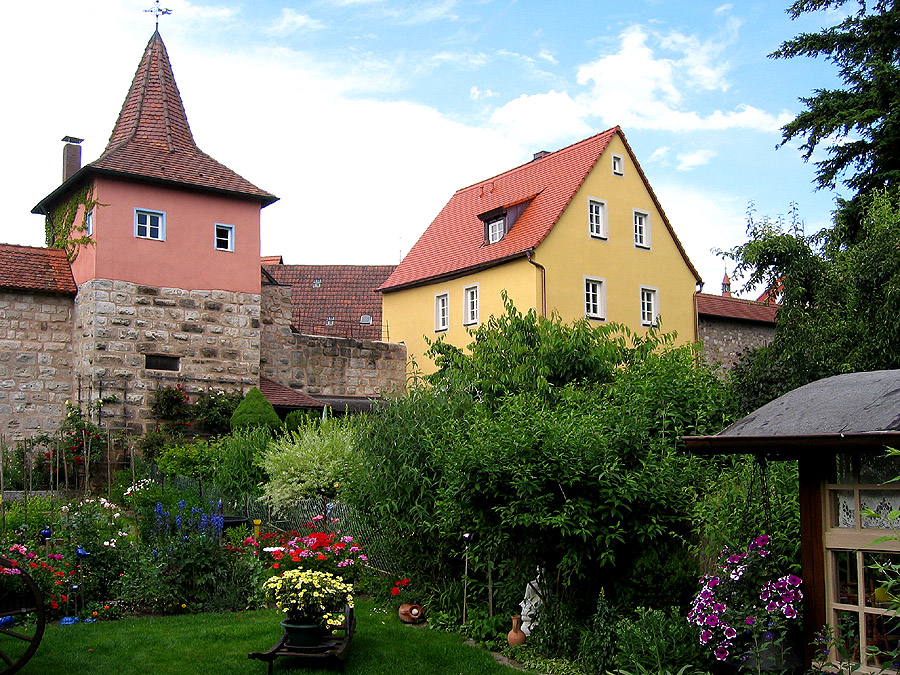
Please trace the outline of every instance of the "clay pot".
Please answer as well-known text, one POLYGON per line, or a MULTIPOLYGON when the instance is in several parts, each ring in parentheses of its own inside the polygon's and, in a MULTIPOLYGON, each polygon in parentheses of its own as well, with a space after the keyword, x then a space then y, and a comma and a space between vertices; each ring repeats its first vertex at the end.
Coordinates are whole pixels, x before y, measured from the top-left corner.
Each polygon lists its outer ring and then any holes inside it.
POLYGON ((521 615, 512 615, 512 629, 508 634, 507 638, 509 646, 513 646, 523 644, 526 640, 526 635, 521 629, 521 615))
POLYGON ((418 623, 424 619, 424 611, 421 605, 410 603, 402 603, 398 609, 398 615, 401 621, 412 624, 418 623))

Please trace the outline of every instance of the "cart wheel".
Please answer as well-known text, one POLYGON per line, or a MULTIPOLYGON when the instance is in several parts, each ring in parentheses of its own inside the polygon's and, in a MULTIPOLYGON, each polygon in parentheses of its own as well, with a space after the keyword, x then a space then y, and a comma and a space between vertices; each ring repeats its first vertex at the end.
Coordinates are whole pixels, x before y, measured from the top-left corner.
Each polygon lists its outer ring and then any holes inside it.
POLYGON ((0 557, 0 570, 3 574, 0 586, 0 668, 5 668, 0 675, 9 675, 18 671, 32 658, 40 643, 45 629, 46 615, 43 595, 31 576, 7 559, 0 557), (19 573, 7 573, 12 569, 18 570, 19 573))

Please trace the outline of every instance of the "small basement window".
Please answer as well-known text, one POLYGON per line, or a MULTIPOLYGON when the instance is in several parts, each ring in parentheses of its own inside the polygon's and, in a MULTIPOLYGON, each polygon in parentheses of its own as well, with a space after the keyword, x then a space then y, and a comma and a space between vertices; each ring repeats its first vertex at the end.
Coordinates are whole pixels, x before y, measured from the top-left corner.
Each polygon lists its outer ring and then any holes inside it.
POLYGON ((145 357, 145 368, 149 370, 180 371, 180 357, 161 355, 147 354, 145 357))

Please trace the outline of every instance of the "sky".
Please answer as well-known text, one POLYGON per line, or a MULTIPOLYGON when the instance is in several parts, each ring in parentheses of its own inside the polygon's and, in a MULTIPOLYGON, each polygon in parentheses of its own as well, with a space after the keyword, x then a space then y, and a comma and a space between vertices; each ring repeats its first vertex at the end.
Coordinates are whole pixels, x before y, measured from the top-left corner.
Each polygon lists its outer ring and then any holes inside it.
MULTIPOLYGON (((616 125, 621 127, 675 231, 711 293, 718 293, 726 263, 714 252, 745 242, 746 212, 752 203, 757 216, 779 217, 795 202, 808 234, 829 225, 836 192, 814 189, 814 164, 804 162, 796 142, 780 147, 781 127, 803 109, 798 99, 818 89, 841 86, 833 66, 821 59, 776 60, 767 57, 786 39, 840 21, 834 12, 818 12, 790 20, 787 0, 744 0, 732 3, 674 0, 556 0, 421 0, 203 1, 169 0, 158 5, 173 11, 158 20, 195 139, 202 150, 281 200, 261 211, 261 255, 282 255, 286 264, 397 264, 456 190, 525 163, 539 150, 553 151, 616 125)), ((5 4, 0 32, 6 160, 0 166, 1 193, 8 209, 0 224, 0 242, 40 246, 44 239, 43 218, 29 211, 61 182, 62 136, 83 137, 83 162, 93 161, 103 151, 155 23, 153 0, 45 0, 5 4)))

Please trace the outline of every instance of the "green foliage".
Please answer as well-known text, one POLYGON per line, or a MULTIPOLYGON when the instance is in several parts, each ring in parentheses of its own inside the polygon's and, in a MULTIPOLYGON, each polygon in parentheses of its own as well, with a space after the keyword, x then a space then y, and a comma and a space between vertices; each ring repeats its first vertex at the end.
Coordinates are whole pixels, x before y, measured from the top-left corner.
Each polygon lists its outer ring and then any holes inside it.
POLYGON ((848 0, 796 0, 787 11, 794 20, 809 12, 824 11, 843 17, 840 23, 815 33, 803 33, 785 42, 771 56, 776 58, 823 57, 835 65, 844 84, 843 89, 818 89, 810 96, 799 99, 807 108, 784 127, 782 145, 798 138, 806 139, 800 149, 807 161, 819 145, 827 145, 827 157, 817 162, 816 182, 820 188, 834 188, 841 177, 847 186, 858 194, 896 184, 900 181, 900 42, 900 14, 890 0, 862 1, 855 3, 857 10, 848 12, 842 9, 848 0))
POLYGON ((212 477, 218 457, 217 447, 216 443, 204 440, 197 440, 190 442, 168 446, 163 450, 157 460, 157 464, 160 470, 167 474, 193 478, 205 481, 212 477))
POLYGON ((837 373, 900 368, 900 211, 895 197, 881 191, 863 199, 864 214, 853 237, 837 222, 833 228, 811 235, 804 234, 796 217, 789 224, 748 216, 748 242, 729 251, 726 255, 737 262, 736 273, 745 276, 748 285, 772 287, 783 279, 784 291, 773 342, 747 355, 732 373, 732 392, 740 413, 745 413, 801 385, 837 373))
POLYGON ((80 246, 87 246, 95 243, 91 236, 87 235, 87 216, 90 211, 105 206, 93 198, 93 183, 88 183, 53 211, 45 217, 45 239, 47 247, 65 249, 67 259, 70 263, 75 260, 80 246), (82 219, 81 224, 75 224, 79 209, 81 207, 82 219))
POLYGON ((253 426, 261 426, 276 431, 281 425, 281 421, 273 407, 258 388, 252 387, 247 393, 232 415, 230 420, 232 429, 253 426))
POLYGON ((591 616, 599 589, 623 586, 638 551, 684 540, 690 532, 689 515, 694 498, 715 471, 715 463, 687 455, 680 449, 682 435, 716 433, 727 421, 724 387, 711 371, 698 363, 692 346, 675 346, 674 336, 653 332, 642 338, 620 329, 588 334, 581 322, 573 326, 530 314, 520 315, 512 308, 513 317, 501 318, 475 332, 472 357, 452 352, 426 387, 412 388, 406 398, 383 403, 363 423, 354 474, 343 497, 367 514, 392 542, 395 554, 413 567, 409 570, 449 608, 462 598, 449 593, 463 566, 463 533, 472 533, 468 551, 469 602, 487 604, 489 582, 495 607, 513 609, 539 567, 562 603, 571 602, 579 621, 591 616), (559 353, 575 364, 591 364, 590 368, 566 370, 559 353), (515 360, 505 357, 509 351, 519 354, 515 360), (578 379, 569 383, 562 372, 578 379))
POLYGON ((678 608, 656 609, 637 607, 633 616, 620 619, 616 628, 616 637, 618 648, 617 663, 622 672, 662 674, 670 670, 681 672, 686 668, 691 668, 690 673, 695 672, 694 666, 704 662, 705 658, 693 629, 686 621, 678 608))
POLYGON ((270 479, 263 485, 263 496, 274 508, 283 510, 293 507, 301 500, 314 498, 333 499, 337 496, 341 484, 348 472, 354 443, 354 434, 349 422, 328 417, 319 424, 310 424, 297 431, 287 433, 273 440, 258 462, 270 479))
POLYGON ((570 604, 561 601, 553 596, 547 596, 542 604, 538 606, 537 614, 533 621, 528 641, 532 643, 546 656, 564 658, 573 662, 578 656, 580 643, 576 638, 580 633, 580 627, 570 604))
POLYGON ((259 493, 266 476, 259 463, 272 437, 268 429, 260 427, 247 427, 237 429, 233 435, 222 437, 216 445, 216 455, 211 477, 217 488, 230 497, 246 502, 245 498, 259 493))
POLYGON ((596 610, 582 633, 578 651, 578 661, 588 673, 602 675, 614 666, 617 651, 616 644, 616 614, 602 592, 598 599, 596 610))
POLYGON ((708 490, 695 503, 692 520, 695 528, 697 545, 693 552, 697 559, 712 563, 726 547, 733 551, 739 551, 762 531, 774 535, 770 544, 773 561, 779 569, 796 574, 800 573, 799 485, 796 461, 770 462, 762 468, 752 456, 738 456, 721 465, 721 470, 712 480, 708 490))
POLYGON ((191 415, 202 427, 205 432, 215 435, 228 434, 231 429, 231 417, 243 398, 239 392, 228 392, 217 390, 201 393, 197 400, 191 407, 191 415))
POLYGON ((180 384, 173 387, 168 385, 156 390, 153 395, 153 401, 151 405, 151 411, 158 420, 172 422, 186 422, 191 416, 189 405, 189 397, 180 384))

